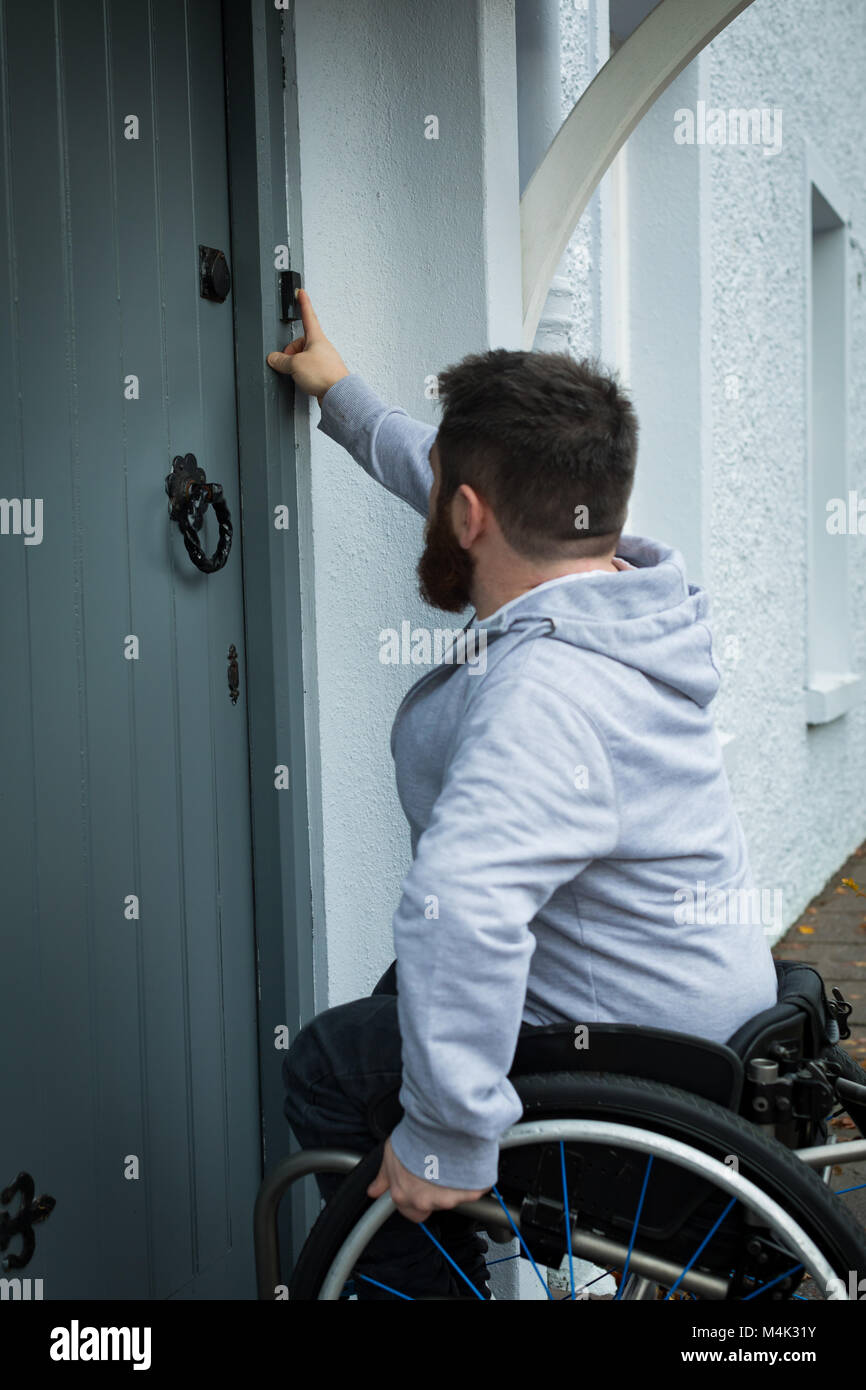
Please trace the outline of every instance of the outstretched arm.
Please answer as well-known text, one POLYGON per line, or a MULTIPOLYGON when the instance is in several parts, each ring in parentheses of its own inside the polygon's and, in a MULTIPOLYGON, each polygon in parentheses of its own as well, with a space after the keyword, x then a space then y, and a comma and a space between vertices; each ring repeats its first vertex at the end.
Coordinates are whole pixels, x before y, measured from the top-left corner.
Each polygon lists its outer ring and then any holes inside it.
POLYGON ((432 479, 429 457, 438 427, 411 418, 403 408, 390 406, 377 395, 357 372, 351 372, 331 342, 325 336, 305 289, 297 290, 304 331, 303 336, 288 344, 284 352, 270 352, 266 362, 276 371, 290 376, 308 395, 315 395, 323 412, 318 428, 345 448, 368 473, 393 494, 403 499, 426 519, 432 479))

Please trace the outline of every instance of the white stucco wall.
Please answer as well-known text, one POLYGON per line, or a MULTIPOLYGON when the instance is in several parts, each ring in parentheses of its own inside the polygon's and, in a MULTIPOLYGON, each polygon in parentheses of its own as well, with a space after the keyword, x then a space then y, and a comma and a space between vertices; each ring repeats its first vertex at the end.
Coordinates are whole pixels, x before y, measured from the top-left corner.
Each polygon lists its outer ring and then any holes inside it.
MULTIPOLYGON (((848 391, 850 486, 866 496, 863 401, 866 384, 866 293, 863 286, 866 176, 864 72, 866 68, 866 28, 860 0, 758 0, 710 47, 712 103, 721 107, 779 107, 782 111, 782 151, 767 158, 757 149, 718 148, 711 151, 713 290, 712 347, 713 458, 712 573, 717 632, 737 637, 740 660, 727 664, 719 712, 740 743, 733 778, 757 877, 764 886, 781 888, 789 923, 866 835, 866 705, 823 727, 806 728, 802 694, 806 671, 806 236, 809 214, 804 173, 804 141, 812 142, 847 194, 856 248, 851 251, 848 302, 851 324, 848 391), (739 377, 739 399, 729 399, 724 378, 731 372, 739 377)), ((866 537, 837 539, 848 551, 852 623, 849 646, 852 668, 866 674, 866 537)))
MULTIPOLYGON (((594 195, 572 236, 563 257, 563 268, 573 296, 574 316, 564 345, 576 356, 602 354, 606 347, 603 308, 606 298, 604 250, 612 231, 609 226, 611 177, 608 173, 594 195)), ((608 7, 607 0, 560 0, 560 38, 562 65, 560 96, 562 122, 610 54, 608 7)))
MULTIPOLYGON (((866 365, 865 214, 866 31, 860 0, 755 0, 662 97, 626 145, 627 226, 618 228, 601 212, 602 257, 593 252, 596 215, 589 208, 572 241, 572 286, 578 307, 569 341, 577 354, 602 349, 617 367, 616 294, 604 292, 603 264, 612 260, 617 230, 631 248, 626 330, 637 411, 645 422, 633 511, 636 530, 647 520, 652 533, 684 550, 713 596, 716 648, 724 678, 716 709, 717 726, 734 737, 726 758, 758 885, 781 892, 785 928, 866 835, 866 705, 823 727, 806 727, 803 692, 806 677, 807 463, 806 371, 808 218, 803 148, 808 140, 844 191, 851 217, 849 296, 849 486, 866 496, 866 451, 862 448, 866 365), (769 157, 753 146, 674 147, 673 112, 703 94, 715 108, 782 108, 782 149, 769 157), (591 311, 601 289, 602 326, 591 311), (658 368, 670 363, 669 392, 658 368), (696 157, 704 160, 704 173, 696 178, 696 157), (694 360, 682 351, 692 341, 694 360)), ((588 64, 588 39, 608 0, 562 1, 564 96, 582 91, 596 68, 588 64)), ((850 663, 853 670, 866 674, 866 537, 837 538, 849 551, 850 663)))
MULTIPOLYGON (((519 347, 521 319, 514 29, 511 0, 406 5, 397 0, 319 0, 298 5, 295 29, 302 221, 291 233, 303 250, 304 279, 325 331, 345 358, 390 403, 403 406, 413 417, 438 422, 439 406, 424 396, 424 379, 467 354, 491 346, 519 347), (425 139, 425 117, 439 118, 439 140, 425 139)), ((409 859, 408 837, 394 787, 388 735, 398 702, 424 669, 380 664, 379 632, 402 624, 454 627, 454 619, 432 613, 418 598, 415 567, 422 543, 423 523, 414 513, 369 480, 345 452, 315 428, 320 408, 297 393, 301 562, 306 579, 306 665, 309 695, 308 729, 318 1008, 367 992, 393 957, 391 921, 409 859)))

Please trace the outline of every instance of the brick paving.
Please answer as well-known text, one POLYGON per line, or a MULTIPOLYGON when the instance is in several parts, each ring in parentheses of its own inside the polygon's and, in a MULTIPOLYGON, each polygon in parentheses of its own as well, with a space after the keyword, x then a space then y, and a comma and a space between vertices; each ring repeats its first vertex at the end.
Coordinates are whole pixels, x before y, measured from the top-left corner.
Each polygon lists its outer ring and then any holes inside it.
MULTIPOLYGON (((774 957, 799 961, 813 966, 822 974, 828 994, 835 984, 854 1008, 848 1022, 853 1036, 842 1044, 852 1057, 866 1068, 866 847, 864 843, 829 880, 773 950, 774 957), (858 885, 863 896, 842 882, 846 879, 858 885)), ((836 1191, 866 1182, 866 1162, 836 1167, 831 1184, 836 1191)), ((866 1228, 866 1188, 843 1198, 853 1214, 866 1228)), ((840 1143, 860 1136, 858 1131, 840 1118, 833 1126, 840 1143)))

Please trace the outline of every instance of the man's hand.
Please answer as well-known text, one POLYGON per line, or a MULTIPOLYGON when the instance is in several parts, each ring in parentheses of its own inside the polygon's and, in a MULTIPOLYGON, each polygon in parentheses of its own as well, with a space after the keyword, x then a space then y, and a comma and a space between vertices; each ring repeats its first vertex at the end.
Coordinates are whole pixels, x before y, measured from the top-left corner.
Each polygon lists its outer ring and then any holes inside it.
POLYGON ((298 288, 296 295, 301 311, 304 334, 287 345, 284 352, 271 352, 266 359, 269 366, 279 373, 290 375, 298 386, 309 395, 315 395, 320 405, 325 392, 338 380, 349 374, 349 369, 323 332, 306 290, 298 288))
POLYGON ((409 1220, 418 1223, 426 1220, 433 1210, 449 1210, 463 1202, 480 1199, 486 1190, 465 1190, 446 1187, 417 1177, 404 1167, 393 1151, 389 1137, 385 1143, 382 1164, 378 1175, 367 1189, 367 1195, 376 1199, 390 1189, 391 1197, 400 1213, 409 1220))

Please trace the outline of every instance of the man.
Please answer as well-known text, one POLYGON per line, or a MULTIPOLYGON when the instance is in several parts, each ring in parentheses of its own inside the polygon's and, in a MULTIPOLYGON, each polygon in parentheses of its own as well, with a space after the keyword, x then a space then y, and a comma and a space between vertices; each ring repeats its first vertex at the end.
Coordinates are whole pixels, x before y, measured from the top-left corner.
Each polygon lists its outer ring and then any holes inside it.
POLYGON ((429 518, 419 572, 422 597, 447 613, 474 606, 474 639, 485 648, 483 668, 456 653, 425 674, 401 703, 391 736, 398 790, 411 832, 413 859, 393 921, 399 990, 387 976, 371 997, 327 1010, 301 1031, 284 1064, 287 1116, 302 1144, 374 1148, 377 1098, 398 1087, 402 1115, 389 1136, 372 1198, 389 1189, 400 1216, 367 1249, 364 1297, 459 1291, 459 1276, 416 1225, 425 1222, 464 1273, 482 1289, 484 1244, 453 1207, 488 1190, 496 1180, 499 1137, 523 1112, 508 1075, 521 1030, 558 1021, 617 1021, 673 1029, 725 1042, 743 1022, 777 1000, 776 974, 759 913, 690 914, 682 904, 717 893, 723 903, 753 901, 748 858, 709 709, 720 679, 712 658, 706 593, 687 583, 679 553, 653 541, 621 534, 634 477, 638 421, 615 379, 568 355, 497 351, 471 356, 438 378, 443 414, 439 431, 384 403, 326 340, 306 291, 299 290, 304 335, 267 360, 320 402, 320 429, 345 447, 373 478, 429 518))

